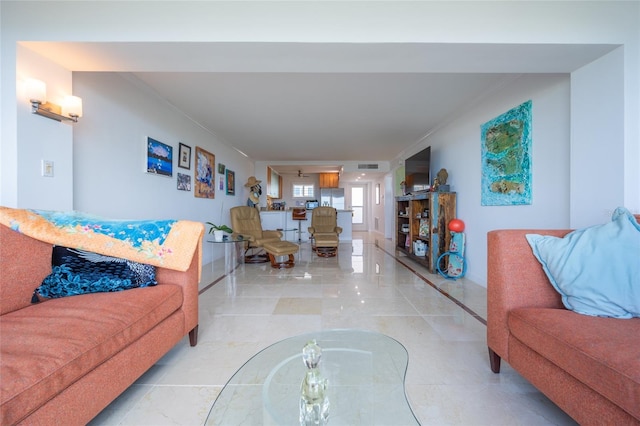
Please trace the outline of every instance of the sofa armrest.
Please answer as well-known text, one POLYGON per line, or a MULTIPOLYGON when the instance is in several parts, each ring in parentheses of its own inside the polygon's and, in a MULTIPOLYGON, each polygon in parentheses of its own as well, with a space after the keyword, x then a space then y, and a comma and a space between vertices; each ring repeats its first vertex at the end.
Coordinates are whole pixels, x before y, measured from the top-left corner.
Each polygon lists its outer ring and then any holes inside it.
POLYGON ((189 333, 191 346, 197 345, 197 329, 199 318, 198 302, 199 290, 199 278, 202 259, 201 246, 198 244, 189 267, 185 272, 163 268, 157 268, 156 275, 156 279, 159 285, 164 285, 169 284, 182 286, 183 300, 181 308, 184 314, 184 327, 183 334, 189 333))
POLYGON ((487 343, 489 348, 508 362, 508 339, 509 333, 507 321, 508 312, 516 308, 529 307, 564 308, 559 294, 555 290, 547 278, 540 264, 533 254, 532 250, 524 235, 531 233, 561 237, 567 234, 571 230, 495 230, 487 233, 487 343))

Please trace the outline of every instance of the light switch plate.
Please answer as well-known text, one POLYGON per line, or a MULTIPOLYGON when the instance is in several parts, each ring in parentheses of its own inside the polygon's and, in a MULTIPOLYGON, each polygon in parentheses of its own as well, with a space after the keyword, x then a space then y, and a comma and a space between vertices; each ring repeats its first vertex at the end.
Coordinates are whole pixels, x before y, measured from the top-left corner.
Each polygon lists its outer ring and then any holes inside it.
POLYGON ((42 160, 42 176, 47 177, 53 177, 54 175, 54 162, 50 160, 42 160))

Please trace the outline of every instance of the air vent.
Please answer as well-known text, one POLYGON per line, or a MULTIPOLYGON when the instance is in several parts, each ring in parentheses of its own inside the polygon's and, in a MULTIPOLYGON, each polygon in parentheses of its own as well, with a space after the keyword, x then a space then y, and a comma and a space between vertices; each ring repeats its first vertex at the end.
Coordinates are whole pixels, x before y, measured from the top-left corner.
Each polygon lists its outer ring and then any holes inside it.
POLYGON ((380 167, 379 166, 376 162, 376 164, 358 164, 358 170, 376 170, 380 167))

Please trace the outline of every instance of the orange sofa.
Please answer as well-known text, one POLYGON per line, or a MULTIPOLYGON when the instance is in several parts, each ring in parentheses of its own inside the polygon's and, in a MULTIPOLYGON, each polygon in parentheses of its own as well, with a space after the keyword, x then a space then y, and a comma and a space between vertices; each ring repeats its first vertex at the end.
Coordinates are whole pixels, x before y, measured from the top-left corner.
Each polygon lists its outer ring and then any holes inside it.
POLYGON ((183 271, 158 267, 155 274, 159 285, 116 292, 86 294, 54 299, 35 304, 30 303, 33 291, 51 271, 52 245, 14 231, 4 225, 0 227, 0 424, 85 425, 188 334, 191 346, 197 344, 198 314, 198 287, 201 262, 201 244, 196 245, 188 269, 183 271))
POLYGON ((501 359, 505 361, 579 423, 583 425, 640 425, 640 318, 620 319, 581 315, 564 308, 561 298, 549 281, 526 239, 525 234, 537 234, 564 237, 570 230, 497 230, 488 233, 487 336, 491 369, 495 373, 499 373, 501 359))

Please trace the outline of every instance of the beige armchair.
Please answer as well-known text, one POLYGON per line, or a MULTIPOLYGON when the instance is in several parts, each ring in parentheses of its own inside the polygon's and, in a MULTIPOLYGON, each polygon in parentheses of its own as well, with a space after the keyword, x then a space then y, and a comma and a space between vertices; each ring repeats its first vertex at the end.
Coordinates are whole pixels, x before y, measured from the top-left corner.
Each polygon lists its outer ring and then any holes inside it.
POLYGON ((263 230, 259 212, 255 207, 245 206, 238 206, 230 209, 230 213, 231 223, 233 231, 232 238, 236 239, 241 238, 247 242, 245 254, 245 262, 252 263, 263 263, 268 261, 268 256, 261 252, 265 243, 281 241, 282 236, 282 232, 274 230, 263 230), (252 249, 252 254, 248 255, 246 254, 252 249))
POLYGON ((308 229, 312 243, 312 248, 319 256, 326 257, 332 257, 336 255, 339 244, 339 235, 342 231, 341 227, 337 226, 337 210, 332 207, 318 207, 312 210, 311 221, 311 225, 308 229))

